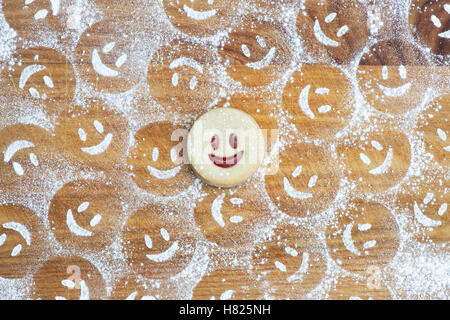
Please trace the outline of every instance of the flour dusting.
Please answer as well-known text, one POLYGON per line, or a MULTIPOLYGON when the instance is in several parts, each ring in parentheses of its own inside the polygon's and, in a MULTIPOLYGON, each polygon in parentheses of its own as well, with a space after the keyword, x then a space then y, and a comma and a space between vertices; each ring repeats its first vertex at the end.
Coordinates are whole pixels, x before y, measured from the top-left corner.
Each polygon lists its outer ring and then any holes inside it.
MULTIPOLYGON (((387 0, 382 3, 366 0, 339 1, 339 10, 330 10, 332 1, 269 1, 235 0, 236 4, 226 15, 220 1, 208 1, 200 11, 171 0, 157 0, 136 4, 125 1, 91 0, 49 1, 47 5, 24 1, 22 26, 12 19, 12 0, 0 0, 0 153, 0 244, 9 257, 20 259, 26 250, 39 250, 40 256, 27 267, 24 276, 0 274, 0 299, 37 299, 43 294, 35 280, 46 262, 55 257, 72 257, 89 277, 76 284, 70 274, 59 285, 84 300, 105 291, 101 298, 146 299, 197 299, 203 280, 223 270, 237 270, 248 278, 249 288, 227 287, 232 280, 223 278, 215 297, 319 299, 334 298, 349 280, 351 294, 346 298, 450 299, 449 194, 449 57, 421 40, 413 18, 422 14, 411 0, 387 0), (185 164, 175 163, 180 153, 170 139, 173 129, 188 129, 199 115, 215 107, 241 107, 264 125, 272 122, 279 134, 262 167, 246 185, 228 190, 212 190, 193 175, 185 164), (25 69, 15 53, 44 46, 49 57, 65 57, 73 82, 55 77, 46 57, 35 55, 25 69), (398 48, 398 40, 403 41, 405 54, 413 58, 411 67, 406 60, 388 67, 376 59, 375 49, 388 56, 398 48), (40 223, 6 220, 12 204, 30 208, 40 223), (90 200, 84 188, 97 183, 114 192, 101 201, 90 200), (328 65, 324 79, 314 79, 309 66, 328 65), (159 227, 142 230, 135 222, 137 214, 159 227), (59 89, 74 98, 66 104, 52 98, 59 89), (176 23, 180 19, 189 19, 195 28, 187 30, 176 23), (122 14, 133 13, 133 23, 120 23, 122 14), (281 169, 272 175, 266 174, 277 160, 281 169), (241 26, 245 24, 254 40, 242 36, 241 26), (65 189, 75 200, 71 202, 57 192, 65 189), (24 239, 21 243, 11 243, 11 232, 24 239), (273 244, 281 254, 276 259, 269 254, 273 244), (443 126, 428 130, 436 118, 443 126), (83 246, 84 241, 95 241, 99 247, 83 246), (363 270, 359 266, 360 261, 374 262, 363 270), (64 142, 69 136, 73 144, 68 152, 64 142), (139 240, 126 235, 140 231, 139 240), (79 45, 98 41, 94 48, 79 45), (291 295, 284 297, 279 282, 291 295), (215 233, 223 235, 227 241, 218 241, 215 233), (352 20, 365 18, 359 27, 352 20), (23 130, 11 129, 16 125, 24 125, 23 130), (73 125, 60 126, 73 119, 73 125), (291 155, 286 150, 302 151, 291 155)), ((426 21, 436 34, 437 43, 448 43, 449 31, 437 12, 426 21)), ((449 5, 438 0, 440 13, 450 13, 449 5)))

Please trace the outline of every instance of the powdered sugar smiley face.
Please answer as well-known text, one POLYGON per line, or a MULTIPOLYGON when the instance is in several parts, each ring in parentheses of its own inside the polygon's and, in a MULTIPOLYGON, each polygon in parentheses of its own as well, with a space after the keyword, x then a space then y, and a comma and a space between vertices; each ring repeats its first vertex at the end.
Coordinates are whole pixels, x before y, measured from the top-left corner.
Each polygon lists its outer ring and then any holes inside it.
POLYGON ((219 90, 219 85, 214 82, 214 76, 211 72, 211 66, 218 62, 212 50, 189 41, 177 39, 160 48, 154 55, 149 65, 147 78, 152 97, 163 106, 181 110, 188 114, 194 114, 206 111, 205 107, 211 103, 218 96, 219 90))
POLYGON ((331 256, 336 262, 339 265, 348 271, 366 275, 368 266, 377 266, 381 269, 385 267, 392 259, 396 254, 399 243, 398 226, 392 214, 383 206, 374 202, 365 202, 361 200, 354 200, 348 204, 346 210, 339 210, 335 219, 329 225, 326 232, 327 244, 331 256))
POLYGON ((229 11, 236 7, 236 0, 163 0, 164 9, 169 19, 173 25, 184 33, 197 36, 208 36, 218 31, 225 30, 228 25, 232 23, 232 19, 228 19, 229 11))
POLYGON ((42 193, 42 186, 51 167, 54 155, 52 151, 53 139, 50 133, 38 126, 20 124, 4 128, 0 132, 0 177, 0 185, 3 190, 7 190, 16 197, 23 197, 29 194, 42 193))
POLYGON ((149 125, 139 130, 135 136, 135 142, 127 159, 129 171, 135 183, 141 188, 151 193, 166 196, 175 195, 185 190, 194 183, 195 178, 184 158, 185 146, 186 142, 185 138, 187 131, 182 127, 178 127, 168 122, 158 122, 149 125))
POLYGON ((316 215, 327 208, 334 199, 339 188, 339 177, 330 169, 336 167, 335 161, 331 157, 326 149, 312 144, 293 142, 292 144, 281 151, 279 170, 276 174, 265 176, 266 185, 266 189, 273 203, 281 210, 290 216, 303 217, 316 215))
POLYGON ((189 133, 187 141, 187 150, 189 161, 194 171, 207 183, 214 186, 229 187, 235 186, 244 182, 254 174, 259 167, 265 154, 265 142, 263 134, 256 121, 246 113, 237 109, 229 108, 219 108, 208 112, 199 118, 194 124, 189 133))
POLYGON ((43 227, 35 213, 25 207, 13 205, 2 205, 0 208, 0 260, 5 261, 0 269, 0 277, 7 278, 19 278, 23 277, 40 256, 44 249, 44 243, 40 235, 43 227))
POLYGON ((432 175, 423 174, 425 175, 422 177, 411 178, 398 195, 397 202, 400 207, 408 210, 409 214, 413 217, 410 229, 414 234, 416 239, 421 242, 447 243, 450 239, 450 197, 449 180, 437 178, 432 175))
POLYGON ((432 154, 435 161, 439 163, 444 169, 450 169, 450 95, 444 95, 444 96, 437 98, 429 103, 427 110, 420 119, 418 123, 417 132, 422 135, 425 145, 426 151, 432 154))
POLYGON ((297 32, 302 38, 307 49, 313 54, 317 56, 328 57, 339 63, 346 63, 350 62, 356 52, 363 48, 368 39, 369 31, 366 24, 360 22, 367 21, 367 15, 364 6, 357 0, 346 1, 344 5, 341 1, 331 0, 320 1, 312 0, 305 0, 304 9, 300 10, 297 20, 297 32))
POLYGON ((58 125, 55 130, 56 137, 59 145, 63 150, 60 152, 69 154, 71 160, 80 161, 88 163, 95 163, 96 167, 102 166, 106 168, 113 163, 117 163, 125 157, 125 152, 127 145, 126 133, 127 123, 123 117, 108 110, 107 106, 97 101, 91 101, 85 104, 89 107, 84 109, 82 106, 71 106, 69 110, 58 119, 58 125))
POLYGON ((45 262, 33 277, 34 282, 33 293, 35 299, 50 300, 98 300, 103 298, 106 294, 105 283, 103 277, 95 266, 88 261, 80 257, 71 256, 69 257, 58 257, 52 258, 45 262))
POLYGON ((16 62, 11 68, 5 68, 4 72, 16 89, 19 94, 38 100, 48 106, 53 108, 52 111, 58 112, 58 107, 66 103, 70 103, 73 97, 76 85, 75 74, 71 63, 60 53, 52 49, 41 47, 37 47, 24 50, 17 51, 14 58, 16 62))
POLYGON ((270 211, 264 206, 263 202, 257 200, 259 196, 257 191, 245 185, 240 188, 225 190, 209 187, 204 187, 201 191, 205 193, 204 197, 198 200, 194 209, 194 220, 208 240, 215 243, 224 248, 235 248, 252 243, 257 238, 256 231, 263 228, 265 225, 264 221, 270 216, 270 211))
POLYGON ((118 93, 128 91, 139 82, 139 76, 145 74, 139 67, 146 63, 139 55, 141 50, 138 46, 138 40, 131 35, 130 25, 124 24, 119 24, 115 21, 111 20, 105 20, 95 24, 82 35, 75 52, 77 60, 83 79, 93 85, 96 90, 111 93, 118 93))
POLYGON ((257 22, 249 18, 249 22, 241 26, 229 35, 224 45, 219 48, 219 53, 224 61, 227 68, 227 72, 230 77, 246 86, 261 86, 266 85, 278 79, 281 73, 289 66, 291 57, 291 50, 284 30, 282 25, 275 25, 269 22, 257 22))
POLYGON ((66 10, 66 1, 56 0, 3 0, 2 3, 3 12, 9 25, 23 37, 28 37, 36 31, 45 29, 53 31, 63 30, 65 26, 65 19, 63 18, 66 10))
MULTIPOLYGON (((92 155, 98 155, 103 153, 107 150, 111 143, 113 136, 111 133, 107 133, 101 141, 97 144, 88 147, 84 147, 80 148, 82 152, 92 155)), ((101 135, 104 134, 104 128, 102 122, 98 121, 99 120, 94 120, 92 124, 95 129, 97 133, 101 135)), ((87 135, 85 130, 84 129, 80 127, 78 131, 78 135, 81 142, 86 142, 87 138, 87 135)))
POLYGON ((421 43, 430 49, 435 54, 445 56, 450 54, 450 3, 446 0, 413 0, 411 4, 409 16, 409 22, 414 33, 421 43))
POLYGON ((325 274, 326 268, 326 263, 324 258, 319 254, 311 250, 313 246, 314 241, 309 235, 308 231, 299 226, 282 224, 275 229, 269 239, 257 246, 252 258, 254 272, 259 275, 257 280, 264 281, 268 281, 270 284, 269 295, 275 299, 299 299, 312 290, 319 284, 325 274))
POLYGON ((227 268, 221 268, 210 273, 204 276, 194 289, 193 292, 193 300, 253 300, 260 299, 263 295, 262 290, 255 286, 255 281, 252 279, 247 271, 239 268, 225 267, 227 268))
POLYGON ((429 73, 424 68, 428 63, 420 51, 411 44, 402 40, 394 39, 396 40, 386 40, 378 43, 371 47, 361 58, 357 71, 357 76, 359 87, 364 97, 369 104, 376 109, 382 112, 397 114, 406 112, 416 107, 422 100, 429 84, 429 73))
POLYGON ((346 76, 338 68, 326 66, 314 65, 316 66, 302 66, 301 70, 294 73, 284 89, 283 96, 283 107, 293 116, 293 120, 299 132, 313 138, 331 138, 349 122, 351 116, 350 99, 350 84, 346 76))
POLYGON ((193 229, 179 215, 176 211, 171 211, 167 207, 163 207, 156 205, 149 205, 143 209, 139 210, 130 216, 124 228, 123 235, 124 250, 130 267, 136 272, 147 278, 158 279, 166 279, 177 274, 187 267, 194 254, 195 248, 195 240, 193 236, 193 229))
POLYGON ((40 149, 40 147, 45 148, 44 144, 50 141, 50 134, 42 128, 31 125, 17 125, 15 126, 7 127, 0 132, 1 141, 0 146, 3 153, 3 163, 2 167, 6 166, 10 170, 5 170, 2 175, 5 178, 14 173, 18 178, 27 175, 31 169, 39 167, 41 152, 44 151, 40 149))
POLYGON ((337 151, 345 166, 347 176, 357 184, 357 190, 365 192, 382 192, 396 185, 403 179, 407 172, 410 165, 411 155, 410 145, 407 137, 399 131, 389 129, 381 133, 372 133, 366 138, 360 136, 356 136, 337 146, 337 151))
POLYGON ((121 200, 116 189, 109 184, 94 181, 84 180, 78 180, 65 185, 56 193, 51 202, 48 214, 48 219, 53 233, 56 239, 63 245, 70 247, 76 247, 84 251, 86 248, 95 249, 102 249, 113 241, 112 236, 118 225, 122 214, 121 200))

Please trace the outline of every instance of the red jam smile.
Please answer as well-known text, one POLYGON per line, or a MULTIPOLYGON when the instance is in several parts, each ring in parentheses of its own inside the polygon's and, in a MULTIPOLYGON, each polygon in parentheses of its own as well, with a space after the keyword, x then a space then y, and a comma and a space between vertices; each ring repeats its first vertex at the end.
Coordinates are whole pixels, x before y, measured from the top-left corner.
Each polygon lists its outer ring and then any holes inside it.
MULTIPOLYGON (((225 169, 230 168, 236 165, 242 158, 244 151, 242 151, 232 156, 228 157, 218 157, 213 154, 209 154, 210 160, 217 166, 225 169)), ((229 141, 228 141, 230 145, 233 149, 237 149, 238 145, 238 138, 233 132, 229 137, 229 141)), ((211 139, 211 145, 214 151, 219 148, 219 135, 214 135, 211 139)))
POLYGON ((213 154, 209 154, 209 157, 212 162, 217 166, 225 169, 230 168, 234 166, 242 159, 244 152, 245 151, 240 151, 240 152, 232 156, 228 157, 220 157, 216 156, 213 154))

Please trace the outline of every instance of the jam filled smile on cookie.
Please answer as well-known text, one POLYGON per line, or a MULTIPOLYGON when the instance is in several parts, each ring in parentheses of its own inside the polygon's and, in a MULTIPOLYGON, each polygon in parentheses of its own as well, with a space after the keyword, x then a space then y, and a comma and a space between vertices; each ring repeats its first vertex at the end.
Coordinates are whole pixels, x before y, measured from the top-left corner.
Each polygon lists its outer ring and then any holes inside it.
MULTIPOLYGON (((209 154, 210 160, 217 166, 224 169, 232 167, 239 163, 242 158, 244 154, 244 151, 239 151, 241 152, 236 153, 232 156, 227 157, 225 156, 221 157, 214 154, 213 153, 209 154)), ((232 133, 229 137, 229 142, 230 146, 234 149, 238 149, 238 138, 236 134, 232 133)), ((219 137, 216 133, 211 139, 211 146, 215 151, 219 149, 219 137)))
POLYGON ((187 150, 189 161, 194 171, 202 180, 211 185, 219 187, 232 187, 243 183, 253 175, 258 169, 265 154, 265 139, 263 133, 254 119, 246 113, 237 109, 228 107, 214 109, 201 116, 194 124, 189 133, 187 143, 187 150))

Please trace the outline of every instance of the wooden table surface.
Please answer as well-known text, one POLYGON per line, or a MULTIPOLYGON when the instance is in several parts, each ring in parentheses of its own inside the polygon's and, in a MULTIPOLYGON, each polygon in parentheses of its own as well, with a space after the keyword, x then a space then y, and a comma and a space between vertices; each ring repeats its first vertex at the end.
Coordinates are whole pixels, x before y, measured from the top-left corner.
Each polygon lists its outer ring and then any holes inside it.
POLYGON ((0 205, 0 298, 39 299, 123 299, 127 298, 186 299, 262 299, 347 298, 380 299, 425 297, 449 299, 450 287, 431 286, 414 297, 404 271, 411 266, 402 256, 433 252, 435 258, 448 257, 450 236, 449 190, 450 82, 449 4, 444 0, 382 1, 363 5, 357 1, 302 1, 178 0, 145 1, 89 0, 81 7, 74 1, 30 1, 2 0, 2 14, 15 33, 13 51, 2 63, 0 105, 0 205), (267 162, 247 184, 228 190, 209 187, 198 180, 187 163, 173 164, 170 150, 179 151, 180 140, 170 138, 175 129, 189 129, 195 119, 209 109, 223 106, 239 108, 249 113, 269 133, 267 162), (149 174, 149 166, 160 172, 176 172, 163 179, 149 174))

